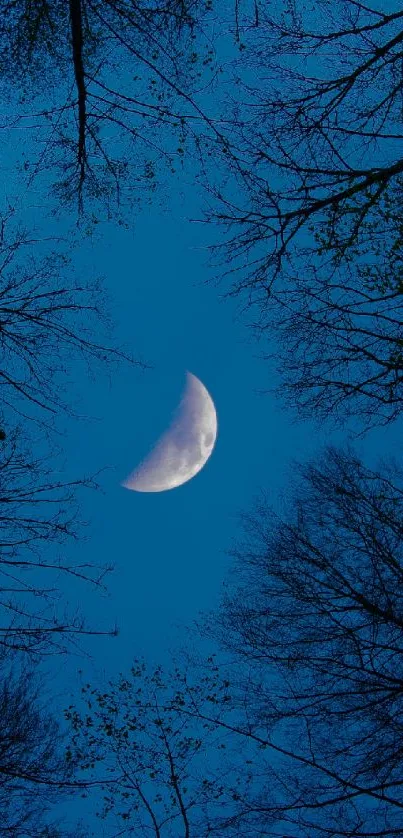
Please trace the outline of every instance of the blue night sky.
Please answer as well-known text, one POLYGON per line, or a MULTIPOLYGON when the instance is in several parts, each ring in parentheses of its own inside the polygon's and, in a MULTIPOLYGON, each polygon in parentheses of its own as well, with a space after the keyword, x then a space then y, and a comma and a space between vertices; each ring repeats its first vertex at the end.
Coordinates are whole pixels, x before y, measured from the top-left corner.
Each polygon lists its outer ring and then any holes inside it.
POLYGON ((169 643, 183 640, 183 630, 176 633, 175 625, 190 623, 199 612, 215 606, 229 561, 224 554, 235 532, 237 513, 246 507, 263 485, 275 496, 284 479, 291 456, 309 456, 317 442, 308 426, 293 424, 271 397, 257 391, 273 383, 265 364, 257 358, 258 347, 251 341, 233 301, 220 301, 217 289, 204 283, 213 275, 201 242, 207 228, 187 222, 178 206, 176 214, 144 211, 130 232, 110 230, 91 251, 95 266, 101 265, 114 299, 118 338, 152 365, 153 369, 123 368, 113 380, 101 379, 88 387, 82 412, 98 417, 97 421, 77 423, 65 442, 69 465, 90 472, 108 465, 109 469, 101 478, 104 494, 96 493, 88 500, 91 540, 78 548, 104 561, 114 560, 116 571, 109 580, 110 598, 103 603, 91 602, 95 621, 108 615, 119 622, 120 634, 116 640, 95 642, 94 654, 104 661, 104 652, 99 647, 106 643, 113 668, 129 664, 133 653, 161 660, 166 655, 169 643), (216 406, 219 428, 216 446, 208 463, 194 479, 176 489, 161 493, 143 494, 122 489, 120 482, 138 463, 168 425, 184 388, 186 369, 198 376, 210 391, 216 406))
MULTIPOLYGON (((187 629, 198 616, 217 607, 231 560, 225 555, 238 531, 238 513, 247 510, 263 488, 275 507, 286 493, 293 460, 303 461, 316 454, 324 442, 342 442, 348 432, 297 421, 269 395, 257 392, 275 383, 275 374, 259 356, 259 347, 252 341, 234 300, 219 301, 219 289, 205 283, 213 274, 205 251, 209 230, 186 220, 186 200, 169 210, 143 210, 130 231, 105 228, 99 241, 78 257, 103 271, 113 299, 118 339, 154 366, 148 370, 124 367, 109 381, 106 373, 93 382, 84 379, 77 382, 83 393, 81 413, 95 417, 70 424, 64 442, 69 474, 88 473, 107 467, 100 480, 103 491, 88 494, 83 512, 89 524, 86 542, 70 546, 75 558, 115 564, 115 572, 109 576, 107 596, 80 585, 74 589, 77 603, 90 625, 107 630, 116 622, 120 632, 116 638, 98 637, 83 644, 93 658, 74 657, 50 664, 56 674, 56 702, 63 708, 71 701, 77 702, 77 689, 82 679, 107 679, 130 668, 133 658, 143 656, 151 665, 161 663, 169 668, 171 653, 191 640, 187 629), (183 392, 186 369, 201 378, 213 397, 218 415, 218 439, 211 458, 197 476, 180 487, 166 492, 145 494, 125 490, 119 483, 138 463, 168 425, 183 392)), ((355 444, 370 464, 399 445, 398 422, 392 429, 373 431, 355 444)), ((101 835, 98 820, 77 800, 73 811, 67 807, 67 818, 85 815, 85 824, 101 835)))
MULTIPOLYGON (((68 478, 104 470, 99 479, 102 491, 84 494, 83 517, 88 523, 86 541, 68 544, 67 549, 75 560, 113 564, 116 570, 107 578, 107 595, 81 584, 70 591, 65 580, 63 589, 72 606, 80 608, 89 626, 106 631, 116 623, 120 632, 116 638, 96 637, 84 643, 93 660, 78 656, 47 663, 47 669, 56 673, 56 692, 63 708, 77 694, 78 670, 112 676, 130 667, 133 657, 143 656, 152 663, 169 664, 171 650, 187 643, 187 629, 198 616, 217 607, 231 560, 225 555, 238 531, 238 513, 246 511, 263 488, 275 507, 286 488, 293 461, 304 461, 317 454, 324 443, 344 441, 354 425, 343 431, 299 421, 266 391, 277 384, 275 369, 259 355, 269 347, 255 342, 242 309, 242 299, 222 299, 223 288, 213 282, 219 271, 211 265, 208 248, 221 232, 190 219, 202 218, 203 201, 185 175, 168 181, 163 204, 151 201, 134 211, 128 230, 105 222, 73 252, 76 272, 102 274, 111 300, 112 315, 116 325, 115 340, 151 366, 147 369, 123 364, 110 378, 105 368, 93 380, 78 366, 75 374, 81 420, 63 421, 65 431, 61 443, 68 478), (168 426, 182 395, 187 369, 203 382, 214 400, 218 418, 218 438, 210 460, 196 477, 178 488, 166 492, 143 494, 126 490, 119 484, 136 466, 168 426)), ((400 422, 390 428, 373 430, 355 444, 369 466, 376 463, 380 455, 400 449, 400 422)), ((3 193, 6 202, 19 186, 14 173, 3 193)), ((11 173, 13 132, 2 147, 10 152, 6 168, 11 173)), ((24 209, 28 221, 36 215, 31 206, 24 209)))
MULTIPOLYGON (((144 370, 125 366, 109 381, 106 374, 94 382, 78 381, 84 394, 81 411, 96 418, 72 424, 63 443, 71 472, 92 472, 107 467, 100 480, 103 490, 87 497, 85 515, 90 524, 87 542, 73 547, 91 560, 114 563, 115 571, 109 578, 107 599, 80 588, 81 608, 91 622, 109 628, 116 619, 120 635, 115 639, 97 639, 90 645, 95 665, 111 673, 129 667, 133 654, 164 663, 169 661, 169 649, 186 641, 186 627, 202 612, 216 607, 230 562, 225 554, 237 532, 239 512, 248 508, 263 488, 275 506, 286 486, 293 460, 303 461, 313 456, 326 441, 341 442, 348 433, 299 421, 270 395, 259 392, 276 384, 275 371, 258 356, 261 349, 252 339, 240 313, 239 301, 220 299, 219 288, 206 284, 214 275, 205 247, 211 239, 211 230, 187 220, 186 214, 195 216, 190 201, 172 202, 171 209, 144 210, 135 220, 131 231, 107 227, 82 258, 93 262, 94 270, 102 270, 113 300, 118 339, 154 367, 144 370), (199 376, 213 397, 218 415, 218 438, 213 454, 199 475, 180 487, 166 492, 145 494, 128 491, 119 484, 140 461, 169 424, 184 388, 186 369, 199 376)), ((369 463, 388 450, 399 429, 373 431, 356 444, 369 463)))

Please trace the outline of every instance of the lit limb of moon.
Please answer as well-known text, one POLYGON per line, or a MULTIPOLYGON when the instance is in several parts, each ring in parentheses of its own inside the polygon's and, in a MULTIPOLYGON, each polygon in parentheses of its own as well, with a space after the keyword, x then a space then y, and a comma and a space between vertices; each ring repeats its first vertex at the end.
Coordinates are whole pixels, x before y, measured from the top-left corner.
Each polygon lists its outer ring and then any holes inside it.
POLYGON ((161 437, 149 454, 122 484, 125 488, 140 492, 160 492, 177 487, 191 479, 201 470, 212 453, 217 435, 217 418, 214 403, 208 391, 197 377, 188 372, 186 388, 175 417, 170 427, 161 437))

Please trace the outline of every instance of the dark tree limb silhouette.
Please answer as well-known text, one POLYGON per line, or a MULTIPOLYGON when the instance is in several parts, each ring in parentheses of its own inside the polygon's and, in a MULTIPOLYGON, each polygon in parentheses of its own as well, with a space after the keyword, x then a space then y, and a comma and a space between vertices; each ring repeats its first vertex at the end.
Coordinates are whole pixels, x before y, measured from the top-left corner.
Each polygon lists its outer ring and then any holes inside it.
POLYGON ((106 345, 112 328, 105 313, 102 289, 98 282, 78 282, 69 270, 69 261, 63 252, 57 254, 45 243, 13 225, 12 211, 2 219, 0 242, 0 384, 2 396, 0 456, 0 645, 39 655, 75 647, 84 634, 115 634, 116 630, 102 632, 87 626, 82 616, 68 605, 68 596, 63 596, 60 578, 102 588, 105 575, 112 569, 110 565, 101 567, 87 559, 71 559, 69 546, 84 533, 80 520, 80 501, 84 490, 97 488, 96 477, 64 478, 54 472, 62 464, 52 436, 63 410, 73 417, 75 392, 64 385, 71 377, 73 364, 83 364, 93 372, 94 364, 131 359, 122 351, 106 345), (105 343, 96 338, 102 330, 105 343))
POLYGON ((85 177, 86 153, 86 130, 87 124, 86 105, 87 93, 86 88, 83 55, 83 34, 82 5, 81 0, 69 0, 72 48, 75 80, 78 96, 78 148, 77 153, 80 172, 80 194, 82 194, 83 185, 85 177))
MULTIPOLYGON (((57 805, 67 800, 84 787, 76 778, 77 768, 73 761, 65 759, 66 736, 56 719, 56 712, 52 713, 44 692, 43 682, 33 667, 19 666, 15 655, 11 656, 3 648, 0 652, 0 714, 1 718, 0 743, 0 838, 69 838, 73 838, 72 830, 64 828, 54 811, 57 805)), ((79 838, 85 838, 86 834, 78 824, 74 834, 79 838)))
POLYGON ((402 597, 403 471, 391 460, 374 469, 366 467, 352 449, 327 448, 318 459, 296 469, 292 494, 281 512, 274 512, 264 498, 244 520, 245 538, 233 552, 236 563, 218 614, 210 614, 196 626, 196 635, 218 642, 222 652, 204 660, 189 643, 186 660, 193 665, 177 665, 169 680, 159 667, 146 678, 144 665, 134 666, 131 676, 98 688, 89 684, 84 687, 85 710, 70 707, 67 714, 74 726, 73 746, 86 770, 109 767, 116 786, 106 794, 106 814, 118 811, 128 830, 138 825, 136 812, 157 836, 186 834, 187 822, 197 835, 253 836, 285 834, 294 838, 368 838, 375 835, 390 838, 399 834, 403 810, 401 760, 403 675, 401 670, 403 618, 402 597), (195 768, 210 782, 201 821, 197 820, 198 809, 188 805, 198 790, 195 768), (167 813, 167 781, 176 814, 172 834, 167 813), (215 778, 216 747, 227 755, 219 759, 220 774, 215 778), (144 785, 149 775, 156 810, 144 785), (187 820, 180 820, 181 799, 187 812, 187 820), (180 744, 189 759, 182 768, 180 744), (174 789, 177 778, 181 792, 180 801, 174 789), (156 818, 153 826, 147 803, 156 818), (199 755, 192 769, 193 752, 199 755), (220 796, 210 795, 219 786, 220 796))
POLYGON ((403 341, 402 226, 399 202, 402 181, 398 180, 392 197, 387 192, 379 202, 377 223, 362 225, 361 247, 350 248, 342 270, 329 264, 318 268, 313 264, 306 266, 301 276, 293 276, 290 283, 272 293, 267 313, 256 322, 257 333, 263 335, 267 329, 276 329, 278 337, 278 352, 271 355, 281 373, 282 381, 277 392, 303 415, 342 421, 351 416, 359 417, 365 429, 372 425, 387 424, 401 416, 403 404, 403 341), (372 251, 367 252, 370 238, 372 251))
POLYGON ((148 833, 156 838, 191 838, 194 834, 201 838, 221 834, 219 826, 233 809, 237 793, 247 788, 252 776, 243 763, 248 750, 244 747, 237 763, 230 758, 230 744, 225 734, 221 735, 214 724, 198 724, 178 713, 175 704, 185 702, 185 694, 195 692, 202 706, 209 708, 215 692, 219 692, 223 702, 228 699, 226 686, 219 683, 218 670, 213 667, 199 678, 199 674, 176 666, 165 672, 161 666, 147 667, 143 661, 136 659, 129 674, 99 685, 84 684, 81 706, 69 706, 65 716, 72 725, 71 752, 84 771, 84 777, 97 778, 103 785, 103 798, 98 805, 98 815, 106 824, 113 823, 121 836, 133 834, 133 830, 148 833))
POLYGON ((244 49, 234 71, 239 75, 232 108, 232 129, 227 128, 236 154, 227 154, 216 177, 207 172, 207 185, 214 198, 207 216, 228 230, 225 245, 214 248, 222 253, 229 294, 241 294, 250 321, 261 339, 274 333, 280 334, 280 367, 286 398, 306 416, 358 416, 370 425, 395 420, 402 410, 401 312, 402 216, 401 192, 403 164, 401 149, 403 18, 401 10, 372 9, 354 0, 341 0, 331 6, 319 1, 311 10, 299 3, 260 10, 259 28, 249 26, 249 20, 241 29, 244 49), (222 176, 232 168, 233 179, 222 176))
POLYGON ((0 376, 3 410, 13 411, 19 417, 50 420, 62 410, 73 412, 73 405, 63 397, 61 382, 72 362, 92 363, 124 360, 134 362, 127 353, 108 346, 106 341, 111 337, 112 326, 107 317, 105 295, 98 281, 89 282, 77 281, 61 241, 59 254, 50 248, 48 244, 33 237, 13 223, 11 211, 2 221, 2 234, 0 242, 0 376), (106 343, 98 342, 93 335, 103 331, 106 343))
POLYGON ((83 536, 83 526, 80 520, 79 509, 80 491, 96 488, 95 478, 64 482, 55 480, 53 461, 46 462, 43 456, 32 457, 17 433, 13 431, 1 445, 0 454, 0 646, 26 652, 36 656, 76 647, 81 637, 87 634, 114 634, 117 630, 104 632, 87 627, 83 617, 76 611, 68 608, 68 597, 62 594, 61 578, 103 589, 105 576, 112 570, 112 565, 99 565, 88 560, 75 560, 69 556, 69 543, 83 536))
MULTIPOLYGON (((89 218, 97 206, 111 215, 115 207, 119 211, 122 183, 126 183, 125 198, 130 200, 148 189, 153 190, 158 169, 167 166, 169 171, 182 164, 186 135, 195 140, 199 122, 211 133, 212 122, 205 116, 198 100, 198 88, 211 81, 209 70, 214 53, 209 33, 203 31, 203 24, 212 4, 188 0, 168 0, 157 6, 153 3, 134 4, 125 0, 71 0, 62 6, 54 0, 42 4, 42 12, 25 0, 16 3, 4 0, 0 5, 0 75, 8 82, 10 76, 25 100, 28 89, 33 99, 40 95, 35 121, 39 126, 42 151, 35 161, 30 153, 23 166, 30 185, 43 170, 55 171, 55 194, 62 203, 77 202, 80 216, 86 209, 89 218), (48 82, 44 106, 42 84, 37 87, 46 72, 48 82), (64 104, 60 107, 60 96, 64 96, 64 104)), ((13 125, 29 124, 27 113, 13 120, 13 125)))
POLYGON ((390 836, 399 834, 403 809, 401 761, 402 655, 402 542, 403 472, 392 460, 375 470, 366 467, 351 449, 328 448, 319 460, 299 468, 292 497, 282 513, 273 511, 264 498, 244 520, 245 539, 234 551, 236 565, 218 616, 211 615, 201 626, 203 632, 218 639, 222 649, 238 664, 241 674, 232 699, 244 722, 219 721, 237 734, 265 745, 267 754, 277 754, 279 761, 267 775, 268 784, 249 803, 257 824, 274 817, 295 836, 390 836))

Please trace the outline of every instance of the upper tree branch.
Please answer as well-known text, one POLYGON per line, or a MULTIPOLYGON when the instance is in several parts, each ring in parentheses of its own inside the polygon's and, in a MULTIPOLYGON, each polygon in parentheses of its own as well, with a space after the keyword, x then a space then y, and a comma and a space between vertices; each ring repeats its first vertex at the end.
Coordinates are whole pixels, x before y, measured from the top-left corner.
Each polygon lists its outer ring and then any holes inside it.
POLYGON ((83 59, 83 32, 82 9, 81 0, 69 0, 72 45, 75 80, 78 96, 78 125, 79 129, 78 146, 78 159, 80 170, 80 185, 81 187, 85 176, 86 148, 86 106, 87 92, 85 82, 85 75, 83 59))

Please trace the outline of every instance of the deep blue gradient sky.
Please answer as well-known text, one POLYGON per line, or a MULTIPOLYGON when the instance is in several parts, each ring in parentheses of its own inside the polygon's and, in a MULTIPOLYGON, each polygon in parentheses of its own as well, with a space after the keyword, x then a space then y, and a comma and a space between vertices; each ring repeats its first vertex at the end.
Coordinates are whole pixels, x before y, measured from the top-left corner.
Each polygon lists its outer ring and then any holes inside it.
POLYGON ((115 312, 119 337, 154 366, 151 370, 123 369, 110 383, 105 379, 88 385, 83 412, 99 417, 97 421, 77 423, 67 440, 66 449, 70 465, 90 471, 110 467, 101 479, 105 493, 92 495, 88 509, 93 531, 89 542, 80 548, 87 556, 116 563, 116 573, 110 579, 111 598, 98 609, 94 601, 94 618, 117 617, 121 634, 110 646, 114 667, 124 661, 129 664, 131 654, 165 656, 168 642, 176 635, 174 624, 190 622, 199 612, 216 604, 228 562, 224 554, 236 528, 236 514, 248 505, 260 487, 266 486, 275 495, 284 478, 289 457, 313 453, 317 441, 308 426, 293 425, 271 398, 256 392, 271 383, 266 366, 257 359, 257 350, 237 316, 237 305, 232 301, 220 302, 217 289, 203 284, 209 277, 206 251, 201 248, 201 237, 206 238, 207 229, 186 222, 177 206, 177 214, 144 211, 130 232, 112 230, 91 251, 95 266, 101 265, 116 303, 115 312), (216 447, 204 469, 194 479, 175 490, 146 495, 125 490, 118 484, 136 465, 168 425, 183 390, 187 369, 205 382, 216 404, 219 429, 216 447))
MULTIPOLYGON (((89 524, 88 541, 72 547, 74 557, 89 561, 113 562, 116 570, 109 578, 108 597, 79 585, 77 603, 92 625, 105 629, 117 622, 120 634, 115 638, 97 637, 85 644, 93 660, 78 658, 52 663, 60 707, 77 700, 77 690, 82 680, 107 679, 129 668, 134 657, 143 656, 151 665, 161 663, 169 668, 171 651, 193 641, 186 628, 202 613, 217 607, 231 560, 225 554, 238 530, 238 513, 248 508, 263 488, 275 507, 280 505, 295 460, 303 461, 316 454, 323 443, 344 441, 348 432, 297 421, 271 396, 258 393, 275 382, 275 373, 258 357, 259 347, 251 340, 234 300, 219 300, 219 289, 204 284, 212 274, 204 246, 209 239, 209 230, 186 220, 186 214, 194 215, 189 196, 189 203, 173 201, 166 211, 144 210, 128 232, 111 227, 78 258, 104 272, 106 283, 114 299, 118 338, 155 366, 150 371, 124 367, 110 382, 105 374, 94 382, 83 380, 83 413, 99 418, 73 423, 63 443, 71 474, 107 469, 100 478, 103 491, 88 494, 84 511, 89 524), (216 403, 219 430, 216 446, 208 463, 196 477, 179 488, 161 493, 141 494, 121 488, 120 481, 133 469, 168 424, 183 390, 186 369, 201 377, 216 403)), ((355 445, 371 465, 380 455, 401 450, 399 423, 392 428, 373 431, 355 445)), ((86 823, 99 835, 100 824, 85 810, 86 823)), ((83 815, 78 799, 70 817, 83 815)))
MULTIPOLYGON (((154 366, 149 370, 123 367, 110 383, 105 376, 94 382, 81 381, 85 395, 82 412, 99 418, 74 424, 65 442, 67 458, 72 471, 90 472, 107 467, 101 478, 104 493, 93 493, 87 500, 86 516, 90 523, 89 541, 73 548, 90 560, 113 562, 117 571, 109 578, 110 597, 106 600, 81 590, 81 608, 95 623, 118 622, 120 633, 117 639, 98 639, 91 644, 95 660, 115 671, 130 665, 133 654, 164 662, 169 660, 169 647, 185 641, 187 624, 217 604, 230 560, 224 555, 237 531, 237 513, 248 508, 261 489, 267 491, 274 504, 286 486, 293 460, 305 460, 315 454, 323 443, 343 441, 347 433, 296 421, 271 395, 258 393, 275 382, 275 371, 258 357, 259 347, 252 341, 235 300, 219 301, 219 289, 205 283, 213 274, 205 249, 210 230, 185 220, 194 207, 174 200, 166 211, 147 209, 135 220, 131 231, 104 229, 102 242, 92 244, 82 260, 93 260, 94 270, 102 270, 114 301, 118 338, 154 366), (216 403, 219 430, 216 446, 208 463, 196 477, 179 488, 161 493, 141 494, 123 489, 119 483, 138 463, 168 425, 183 390, 187 369, 202 379, 216 403)), ((395 431, 378 429, 356 444, 370 461, 376 462, 377 455, 390 450, 395 431)))
MULTIPOLYGON (((202 203, 184 177, 182 184, 173 180, 163 207, 152 203, 134 214, 128 230, 106 223, 74 253, 76 271, 102 273, 113 304, 117 341, 153 366, 147 370, 125 365, 109 380, 106 370, 92 380, 80 369, 76 387, 82 395, 80 411, 85 418, 67 423, 62 445, 67 464, 66 476, 75 477, 105 469, 100 478, 103 491, 85 495, 82 515, 89 523, 86 542, 71 543, 67 548, 74 560, 114 564, 115 572, 109 577, 107 597, 83 585, 69 589, 68 580, 61 581, 67 597, 81 610, 90 626, 105 630, 117 623, 120 632, 116 638, 97 637, 85 644, 93 656, 92 662, 79 657, 48 664, 62 707, 75 698, 80 668, 90 677, 96 670, 113 676, 129 667, 133 658, 142 655, 149 661, 169 665, 171 650, 187 642, 187 628, 199 614, 216 608, 231 561, 225 553, 238 531, 238 514, 248 509, 262 488, 276 506, 286 487, 293 460, 304 461, 316 454, 325 442, 341 442, 348 434, 328 425, 318 428, 309 422, 299 422, 271 396, 258 393, 276 384, 275 369, 259 358, 260 347, 251 338, 238 300, 220 300, 220 288, 211 284, 215 273, 209 264, 207 247, 216 237, 218 232, 188 220, 202 215, 202 203), (210 460, 196 477, 179 488, 163 493, 141 494, 123 489, 119 483, 132 471, 169 424, 184 388, 186 369, 198 376, 214 398, 218 417, 218 439, 210 460)), ((371 466, 380 455, 401 452, 401 428, 397 422, 392 428, 374 430, 355 445, 371 466)), ((3 202, 18 192, 12 152, 13 132, 2 144, 10 179, 3 191, 3 202)), ((28 222, 37 212, 25 206, 28 222)))

